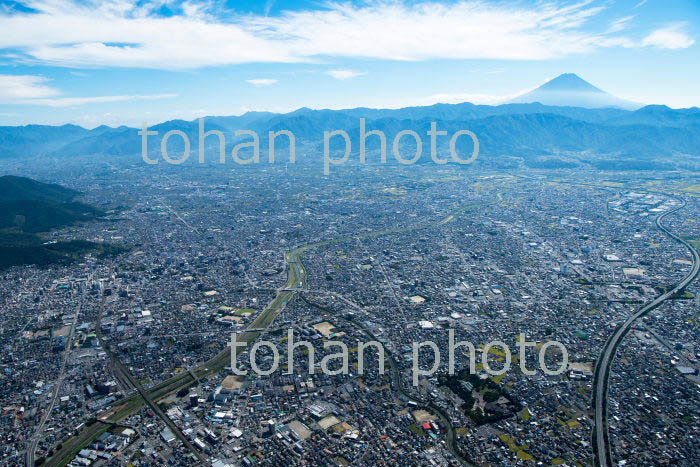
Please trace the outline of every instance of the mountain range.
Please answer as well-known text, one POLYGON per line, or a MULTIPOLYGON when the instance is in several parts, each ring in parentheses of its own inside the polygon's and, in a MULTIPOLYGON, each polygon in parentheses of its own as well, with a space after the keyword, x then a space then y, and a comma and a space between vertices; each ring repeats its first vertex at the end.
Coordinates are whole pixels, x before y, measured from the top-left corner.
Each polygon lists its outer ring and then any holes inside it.
MULTIPOLYGON (((648 162, 664 159, 666 164, 693 163, 700 151, 700 108, 677 109, 656 105, 631 110, 634 104, 612 96, 573 74, 564 74, 530 92, 516 98, 516 102, 493 106, 467 103, 386 109, 357 108, 340 110, 302 108, 289 113, 249 112, 239 116, 205 116, 205 130, 219 130, 225 134, 229 153, 233 145, 250 137, 235 137, 235 130, 252 130, 260 135, 261 146, 265 148, 268 131, 290 130, 298 142, 322 151, 324 131, 346 130, 356 142, 359 136, 359 118, 367 118, 367 130, 383 130, 389 139, 403 129, 412 129, 423 134, 430 128, 430 122, 437 121, 439 129, 451 134, 461 129, 469 129, 478 135, 483 156, 514 158, 522 158, 528 164, 536 166, 541 163, 567 166, 588 163, 603 169, 606 161, 640 161, 636 168, 654 168, 648 162)), ((141 139, 136 128, 101 126, 90 130, 74 125, 54 126, 28 125, 0 127, 0 158, 34 156, 67 157, 76 155, 139 156, 141 152, 141 139)), ((150 151, 160 151, 161 136, 169 130, 181 130, 191 139, 193 152, 197 149, 199 121, 172 120, 154 125, 148 129, 160 132, 149 139, 150 151)), ((210 136, 206 142, 207 151, 214 154, 217 149, 218 139, 210 136)), ((168 143, 172 151, 182 150, 181 138, 172 138, 168 143)), ((449 138, 443 138, 438 150, 446 150, 449 138)))

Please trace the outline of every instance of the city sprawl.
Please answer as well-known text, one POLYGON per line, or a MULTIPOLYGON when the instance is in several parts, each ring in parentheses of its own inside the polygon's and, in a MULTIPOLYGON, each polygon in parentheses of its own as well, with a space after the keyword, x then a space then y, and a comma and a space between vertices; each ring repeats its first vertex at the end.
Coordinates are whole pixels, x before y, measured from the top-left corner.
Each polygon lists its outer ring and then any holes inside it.
MULTIPOLYGON (((114 254, 44 267, 16 266, 0 271, 0 405, 0 465, 22 465, 29 460, 48 465, 448 465, 471 463, 482 465, 590 465, 595 455, 597 365, 607 339, 633 312, 682 281, 695 268, 692 249, 700 244, 700 185, 681 175, 594 172, 585 170, 526 170, 500 171, 428 164, 409 166, 348 164, 326 176, 304 164, 220 167, 213 165, 149 166, 136 159, 79 158, 22 163, 22 173, 81 191, 80 200, 105 211, 99 219, 52 230, 46 241, 82 239, 124 247, 114 254), (448 374, 448 331, 478 347, 495 340, 505 342, 513 352, 510 370, 499 376, 488 375, 479 354, 472 375, 467 354, 457 351, 454 374, 448 374), (435 341, 442 357, 436 372, 413 381, 412 345, 422 341, 435 341), (250 370, 249 350, 258 339, 273 343, 280 356, 279 369, 268 376, 250 370), (547 375, 539 366, 539 351, 546 341, 559 341, 568 351, 567 368, 559 375, 547 375), (322 344, 331 340, 349 347, 349 374, 320 371, 321 358, 337 351, 322 344), (286 372, 289 331, 296 340, 314 343, 315 364, 309 368, 308 349, 296 352, 294 373, 286 372), (366 349, 362 373, 357 367, 357 342, 379 341, 385 350, 383 374, 375 347, 366 349), (247 345, 235 354, 238 369, 249 371, 247 377, 233 374, 229 345, 232 333, 247 345), (523 338, 532 343, 523 362, 516 346, 523 338), (665 233, 655 221, 666 213, 660 224, 689 244, 690 248, 665 233)), ((614 459, 638 465, 694 465, 700 457, 699 397, 700 315, 697 283, 692 282, 633 323, 610 364, 605 422, 614 459)), ((487 365, 498 370, 505 364, 504 353, 493 347, 486 354, 487 365)), ((552 346, 541 354, 548 368, 556 369, 563 355, 552 346)), ((260 368, 269 368, 273 351, 262 346, 255 355, 260 368)), ((420 369, 433 365, 434 350, 422 347, 420 369)))

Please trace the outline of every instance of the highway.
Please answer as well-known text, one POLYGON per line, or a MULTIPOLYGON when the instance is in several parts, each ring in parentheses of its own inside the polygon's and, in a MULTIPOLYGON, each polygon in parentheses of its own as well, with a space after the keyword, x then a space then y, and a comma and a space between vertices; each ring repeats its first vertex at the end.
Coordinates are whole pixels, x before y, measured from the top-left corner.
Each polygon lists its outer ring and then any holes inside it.
POLYGON ((594 390, 592 404, 595 410, 594 427, 592 437, 592 444, 594 452, 594 466, 613 466, 612 454, 609 437, 608 416, 608 397, 610 370, 619 346, 636 321, 682 290, 696 278, 700 270, 700 256, 695 248, 689 243, 668 230, 663 224, 663 219, 667 216, 680 210, 686 205, 686 201, 681 198, 682 204, 675 208, 662 214, 656 218, 656 226, 668 236, 674 240, 684 245, 691 253, 693 260, 693 266, 687 275, 671 289, 640 308, 623 322, 606 341, 597 362, 594 375, 593 386, 594 390))

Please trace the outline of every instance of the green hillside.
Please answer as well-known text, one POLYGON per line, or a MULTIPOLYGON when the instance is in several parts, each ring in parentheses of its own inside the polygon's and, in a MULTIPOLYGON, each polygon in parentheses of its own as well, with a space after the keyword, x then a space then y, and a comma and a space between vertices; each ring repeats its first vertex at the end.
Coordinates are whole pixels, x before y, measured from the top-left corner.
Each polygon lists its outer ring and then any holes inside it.
POLYGON ((41 238, 38 233, 68 226, 80 222, 93 221, 103 214, 97 208, 72 200, 79 192, 57 185, 41 183, 27 178, 3 175, 0 179, 0 269, 14 266, 30 264, 42 266, 57 263, 66 263, 77 260, 90 253, 99 257, 120 253, 124 248, 108 244, 90 242, 82 240, 49 243, 41 238))
POLYGON ((27 232, 43 232, 73 224, 79 221, 90 221, 102 214, 99 210, 82 203, 74 202, 60 204, 36 200, 15 200, 11 201, 0 202, 0 230, 9 228, 27 232))
POLYGON ((79 192, 54 184, 49 184, 36 181, 28 178, 8 175, 0 177, 0 201, 33 200, 38 200, 59 203, 71 201, 79 192))

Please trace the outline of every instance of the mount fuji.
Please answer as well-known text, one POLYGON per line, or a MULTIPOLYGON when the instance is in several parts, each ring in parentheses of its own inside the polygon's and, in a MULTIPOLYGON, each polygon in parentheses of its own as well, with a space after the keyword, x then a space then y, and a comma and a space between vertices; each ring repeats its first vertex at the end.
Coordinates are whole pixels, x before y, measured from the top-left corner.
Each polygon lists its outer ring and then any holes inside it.
POLYGON ((562 106, 592 108, 618 108, 630 110, 641 108, 640 104, 622 99, 612 95, 596 87, 573 73, 565 73, 551 80, 531 91, 512 99, 510 103, 539 103, 552 106, 562 106))

